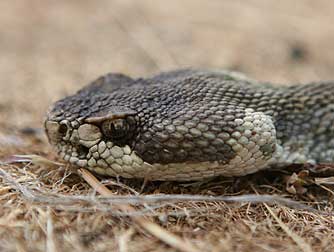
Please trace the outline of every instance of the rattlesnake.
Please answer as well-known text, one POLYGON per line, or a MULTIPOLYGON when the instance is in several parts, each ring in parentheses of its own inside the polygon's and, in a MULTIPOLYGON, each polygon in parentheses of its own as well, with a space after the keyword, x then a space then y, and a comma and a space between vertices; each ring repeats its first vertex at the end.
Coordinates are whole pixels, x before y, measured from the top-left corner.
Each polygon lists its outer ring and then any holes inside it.
POLYGON ((185 69, 158 74, 154 77, 133 79, 123 74, 106 74, 73 95, 56 102, 48 112, 45 127, 49 140, 63 159, 75 165, 86 168, 103 175, 144 178, 155 180, 197 180, 218 175, 231 176, 242 176, 275 165, 284 165, 294 163, 334 162, 334 82, 326 82, 284 86, 277 86, 252 80, 240 74, 232 72, 185 69))

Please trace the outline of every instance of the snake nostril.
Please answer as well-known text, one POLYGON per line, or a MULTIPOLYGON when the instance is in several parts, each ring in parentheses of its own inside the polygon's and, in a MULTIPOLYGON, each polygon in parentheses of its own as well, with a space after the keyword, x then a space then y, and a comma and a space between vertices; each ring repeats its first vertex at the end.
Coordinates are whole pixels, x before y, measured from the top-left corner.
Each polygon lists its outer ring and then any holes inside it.
POLYGON ((66 135, 68 128, 65 124, 61 124, 58 129, 58 132, 61 136, 62 137, 66 135))
POLYGON ((79 157, 83 158, 86 157, 87 153, 88 155, 89 150, 90 149, 82 145, 78 145, 80 146, 77 146, 77 150, 79 155, 79 157))

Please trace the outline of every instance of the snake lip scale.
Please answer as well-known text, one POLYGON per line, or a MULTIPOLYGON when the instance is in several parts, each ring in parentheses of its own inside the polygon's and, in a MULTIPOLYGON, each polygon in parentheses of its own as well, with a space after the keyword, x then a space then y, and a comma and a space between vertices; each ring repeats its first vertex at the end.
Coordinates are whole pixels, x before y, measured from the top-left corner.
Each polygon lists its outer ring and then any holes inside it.
POLYGON ((57 101, 50 109, 44 124, 49 141, 61 158, 79 167, 83 167, 102 175, 155 180, 198 180, 219 175, 230 176, 243 176, 276 165, 286 165, 294 163, 322 163, 334 161, 334 82, 323 82, 283 86, 277 86, 252 80, 239 73, 217 70, 183 69, 163 73, 147 78, 131 78, 122 74, 111 73, 97 79, 73 95, 57 101))

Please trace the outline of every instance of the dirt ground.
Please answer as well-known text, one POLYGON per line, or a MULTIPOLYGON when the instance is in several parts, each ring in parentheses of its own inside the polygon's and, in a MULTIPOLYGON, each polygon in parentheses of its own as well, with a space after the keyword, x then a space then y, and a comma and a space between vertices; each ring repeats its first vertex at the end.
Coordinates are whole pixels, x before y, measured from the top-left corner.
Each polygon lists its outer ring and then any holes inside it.
POLYGON ((220 196, 255 194, 274 195, 293 200, 318 211, 312 211, 292 205, 238 202, 228 203, 218 200, 182 200, 139 203, 134 214, 117 211, 119 203, 101 200, 84 180, 65 166, 55 169, 39 162, 29 163, 7 163, 16 154, 36 154, 54 161, 59 161, 49 146, 42 130, 43 118, 50 104, 63 96, 71 94, 90 81, 107 72, 121 72, 133 76, 147 76, 158 72, 184 67, 220 68, 241 71, 253 78, 282 84, 334 79, 334 1, 328 0, 279 1, 269 0, 229 1, 171 0, 167 1, 157 0, 82 1, 68 0, 48 1, 36 0, 24 1, 0 1, 0 173, 2 177, 0 187, 0 251, 235 251, 334 251, 333 187, 328 182, 314 183, 314 178, 307 180, 296 194, 286 187, 286 174, 265 172, 241 178, 221 178, 201 183, 157 183, 149 182, 143 186, 142 181, 111 180, 105 181, 113 195, 147 195, 160 193, 220 196), (140 216, 151 222, 159 224, 164 230, 150 232, 137 223, 133 216, 140 216), (175 238, 184 240, 183 248, 158 236, 160 231, 175 238))

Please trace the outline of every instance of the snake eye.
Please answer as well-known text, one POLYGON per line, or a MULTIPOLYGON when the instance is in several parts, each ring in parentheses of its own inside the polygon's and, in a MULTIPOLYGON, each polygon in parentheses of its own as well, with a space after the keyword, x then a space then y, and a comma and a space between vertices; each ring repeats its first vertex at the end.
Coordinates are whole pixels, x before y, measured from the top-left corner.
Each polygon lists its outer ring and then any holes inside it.
POLYGON ((103 134, 108 137, 115 139, 120 139, 125 138, 129 129, 129 125, 126 120, 122 119, 117 119, 115 120, 107 120, 103 122, 101 126, 103 134))

